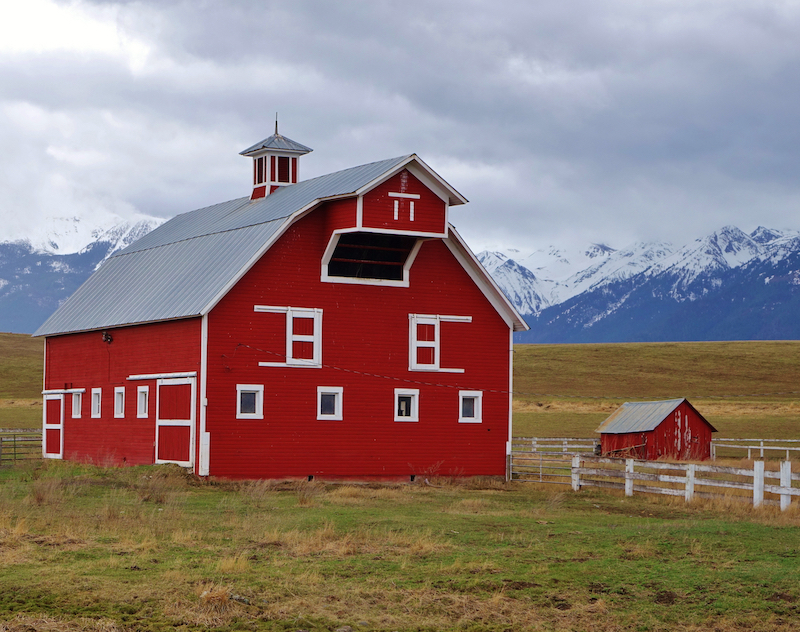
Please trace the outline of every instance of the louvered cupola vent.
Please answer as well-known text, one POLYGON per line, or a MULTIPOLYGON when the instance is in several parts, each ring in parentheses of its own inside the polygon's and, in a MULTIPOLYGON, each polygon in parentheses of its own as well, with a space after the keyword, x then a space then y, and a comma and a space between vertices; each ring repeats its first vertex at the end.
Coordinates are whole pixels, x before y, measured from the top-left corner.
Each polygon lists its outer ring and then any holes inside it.
POLYGON ((251 199, 258 199, 270 194, 280 187, 296 183, 298 179, 298 164, 300 156, 310 153, 312 149, 281 135, 276 122, 275 131, 273 135, 241 152, 240 155, 253 157, 253 186, 251 199))

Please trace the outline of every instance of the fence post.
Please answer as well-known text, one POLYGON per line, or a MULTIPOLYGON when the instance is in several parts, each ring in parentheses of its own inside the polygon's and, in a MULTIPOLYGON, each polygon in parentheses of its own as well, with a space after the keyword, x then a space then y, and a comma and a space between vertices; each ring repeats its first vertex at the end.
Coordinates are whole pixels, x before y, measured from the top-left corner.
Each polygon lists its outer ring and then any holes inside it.
POLYGON ((759 507, 763 504, 764 494, 764 461, 754 461, 753 484, 753 507, 759 507))
POLYGON ((634 471, 634 459, 628 458, 630 459, 626 459, 625 472, 625 496, 633 496, 633 479, 632 475, 634 471))
POLYGON ((696 464, 688 464, 686 472, 685 495, 685 501, 690 502, 693 500, 694 496, 695 479, 696 469, 696 464))
POLYGON ((579 473, 581 457, 577 455, 572 457, 571 472, 572 484, 572 488, 575 492, 580 490, 580 471, 579 473))
POLYGON ((716 447, 712 440, 710 448, 711 448, 711 460, 714 461, 716 460, 716 447))
POLYGON ((760 458, 763 459, 764 457, 764 442, 762 439, 760 442, 760 458))
MULTIPOLYGON (((780 464, 780 484, 783 489, 788 491, 792 484, 791 473, 791 463, 788 459, 780 464)), ((788 493, 782 493, 780 496, 780 506, 782 512, 788 509, 791 503, 791 495, 788 493)))
POLYGON ((562 441, 562 451, 563 453, 567 453, 568 451, 568 443, 566 439, 562 441))

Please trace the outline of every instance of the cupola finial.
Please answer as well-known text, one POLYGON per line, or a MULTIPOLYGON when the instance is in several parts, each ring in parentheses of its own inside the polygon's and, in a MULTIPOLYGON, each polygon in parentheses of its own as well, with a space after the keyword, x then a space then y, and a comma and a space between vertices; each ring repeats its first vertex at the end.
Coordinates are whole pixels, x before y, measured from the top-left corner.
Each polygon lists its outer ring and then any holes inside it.
POLYGON ((279 135, 278 128, 278 114, 276 111, 275 120, 275 135, 277 136, 279 135))

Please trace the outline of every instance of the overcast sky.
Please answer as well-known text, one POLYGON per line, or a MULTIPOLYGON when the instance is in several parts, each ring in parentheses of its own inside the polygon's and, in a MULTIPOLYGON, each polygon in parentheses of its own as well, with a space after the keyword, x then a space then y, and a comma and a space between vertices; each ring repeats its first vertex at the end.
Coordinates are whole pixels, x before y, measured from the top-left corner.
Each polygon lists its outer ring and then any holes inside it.
POLYGON ((530 0, 232 1, 55 2, 51 0, 0 0, 0 240, 17 237, 49 217, 80 217, 93 222, 108 212, 128 217, 140 213, 165 217, 250 193, 251 165, 237 153, 272 133, 276 111, 282 134, 315 149, 301 161, 301 178, 414 152, 471 201, 452 210, 451 220, 475 250, 498 246, 534 247, 601 242, 620 248, 636 240, 663 239, 680 245, 730 223, 750 232, 757 226, 800 229, 800 1, 583 0, 536 2, 530 0))

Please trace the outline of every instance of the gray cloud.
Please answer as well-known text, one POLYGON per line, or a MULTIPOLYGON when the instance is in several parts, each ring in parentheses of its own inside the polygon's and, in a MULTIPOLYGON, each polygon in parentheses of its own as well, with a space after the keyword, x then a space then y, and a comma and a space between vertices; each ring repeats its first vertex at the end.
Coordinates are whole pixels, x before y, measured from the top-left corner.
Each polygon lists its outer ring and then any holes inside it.
POLYGON ((14 213, 13 204, 29 207, 31 218, 54 210, 40 207, 66 189, 69 211, 80 213, 82 203, 122 213, 136 211, 165 216, 247 193, 249 166, 236 152, 270 133, 275 110, 279 112, 282 133, 316 149, 303 162, 304 177, 415 151, 472 201, 453 212, 453 221, 476 248, 498 243, 532 248, 554 241, 606 241, 619 248, 632 240, 664 238, 680 243, 731 222, 748 231, 760 224, 798 228, 798 100, 800 88, 800 7, 784 2, 642 3, 602 0, 562 3, 435 1, 323 3, 301 2, 99 2, 69 6, 107 20, 111 10, 122 35, 150 47, 143 63, 107 54, 61 51, 0 54, 0 138, 9 149, 0 164, 21 175, 0 177, 6 200, 0 214, 14 213), (31 193, 36 182, 51 193, 31 193), (25 113, 42 123, 24 125, 25 113), (56 175, 61 188, 47 183, 56 175))

